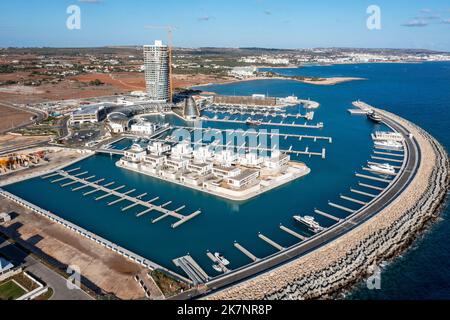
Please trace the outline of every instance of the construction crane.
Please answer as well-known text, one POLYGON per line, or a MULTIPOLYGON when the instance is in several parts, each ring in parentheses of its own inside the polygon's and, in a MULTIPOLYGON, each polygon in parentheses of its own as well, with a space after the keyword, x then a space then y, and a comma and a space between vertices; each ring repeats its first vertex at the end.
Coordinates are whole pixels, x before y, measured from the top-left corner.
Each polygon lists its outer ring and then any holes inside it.
POLYGON ((173 101, 173 88, 172 67, 172 43, 173 31, 177 30, 177 28, 173 26, 167 25, 148 25, 144 28, 149 29, 163 29, 167 30, 168 34, 168 38, 169 58, 169 79, 170 99, 169 97, 171 104, 173 101))

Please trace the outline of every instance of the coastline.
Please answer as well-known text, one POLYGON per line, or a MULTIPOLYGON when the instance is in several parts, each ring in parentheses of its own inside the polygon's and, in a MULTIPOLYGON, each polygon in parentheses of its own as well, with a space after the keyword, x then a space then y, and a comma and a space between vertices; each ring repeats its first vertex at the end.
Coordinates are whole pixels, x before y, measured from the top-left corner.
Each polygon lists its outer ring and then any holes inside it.
MULTIPOLYGON (((340 77, 318 78, 321 80, 313 80, 309 77, 307 77, 303 80, 288 77, 280 76, 276 76, 274 77, 251 77, 244 79, 235 79, 231 80, 217 81, 213 83, 202 84, 189 87, 189 89, 193 89, 197 87, 206 87, 215 85, 219 85, 232 84, 246 82, 264 80, 286 80, 315 85, 335 85, 347 82, 369 80, 365 78, 351 77, 340 77)), ((203 91, 203 93, 215 93, 208 91, 203 91)))
POLYGON ((438 211, 443 205, 449 183, 449 162, 447 153, 441 145, 431 136, 422 129, 404 119, 383 110, 378 110, 408 128, 415 136, 422 152, 422 159, 416 174, 410 183, 396 199, 373 217, 348 233, 323 247, 308 254, 255 277, 218 292, 213 292, 207 299, 219 300, 224 299, 309 299, 332 298, 357 284, 368 275, 369 267, 396 257, 413 243, 417 234, 421 234, 432 219, 436 217, 438 211))

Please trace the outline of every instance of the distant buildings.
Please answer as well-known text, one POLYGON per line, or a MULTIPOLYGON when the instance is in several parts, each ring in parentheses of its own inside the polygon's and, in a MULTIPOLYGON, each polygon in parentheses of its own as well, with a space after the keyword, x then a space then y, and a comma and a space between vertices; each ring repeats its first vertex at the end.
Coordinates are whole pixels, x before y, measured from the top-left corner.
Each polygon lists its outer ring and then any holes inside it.
POLYGON ((161 41, 155 41, 154 45, 144 45, 144 58, 145 74, 146 90, 150 100, 157 102, 166 102, 170 100, 170 81, 169 50, 168 46, 163 45, 161 41))
POLYGON ((255 67, 235 67, 230 71, 230 75, 240 78, 246 78, 251 77, 255 75, 257 71, 257 68, 255 67))

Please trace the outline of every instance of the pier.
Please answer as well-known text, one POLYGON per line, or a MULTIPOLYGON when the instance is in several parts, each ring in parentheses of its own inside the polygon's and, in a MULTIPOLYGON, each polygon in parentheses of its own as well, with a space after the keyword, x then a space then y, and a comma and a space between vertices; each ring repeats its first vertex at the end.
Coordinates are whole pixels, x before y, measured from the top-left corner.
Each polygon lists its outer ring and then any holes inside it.
POLYGON ((360 183, 359 181, 358 185, 364 187, 375 190, 382 191, 384 190, 384 188, 371 185, 363 183, 360 183))
POLYGON ((363 178, 380 182, 389 183, 391 183, 391 180, 375 177, 362 174, 358 173, 356 173, 355 176, 361 178, 363 178))
POLYGON ((357 211, 352 209, 351 209, 344 206, 340 205, 330 202, 328 202, 328 206, 329 205, 335 208, 345 211, 349 213, 353 213, 357 211))
MULTIPOLYGON (((323 123, 311 124, 307 124, 306 122, 303 124, 299 124, 295 123, 295 121, 291 123, 284 123, 283 121, 278 123, 272 122, 271 121, 267 122, 263 122, 261 121, 260 125, 267 126, 276 126, 285 127, 300 128, 321 129, 324 127, 323 123)), ((218 119, 210 118, 202 116, 204 117, 199 118, 204 121, 217 122, 227 123, 242 124, 246 125, 248 121, 242 120, 218 119)))
POLYGON ((319 215, 323 216, 327 218, 337 222, 342 222, 340 221, 344 220, 337 217, 322 211, 317 209, 315 209, 314 212, 319 215))
MULTIPOLYGON (((105 194, 95 199, 97 201, 104 199, 111 196, 115 196, 117 199, 107 204, 109 207, 123 201, 128 201, 132 203, 121 211, 125 211, 133 207, 138 206, 146 207, 147 209, 144 214, 153 210, 157 211, 163 214, 161 218, 170 216, 180 220, 173 224, 171 228, 176 228, 199 215, 202 212, 199 210, 187 216, 180 214, 179 211, 186 206, 184 206, 174 211, 164 208, 173 202, 172 201, 168 202, 161 206, 156 206, 151 203, 160 198, 156 198, 147 202, 141 199, 148 193, 141 194, 135 198, 129 195, 137 190, 135 188, 124 193, 118 192, 126 186, 121 186, 114 189, 110 189, 97 183, 87 181, 76 176, 70 174, 65 171, 61 170, 56 173, 62 177, 62 178, 71 180, 93 188, 94 189, 83 194, 85 196, 101 191, 105 193, 105 194)), ((142 211, 140 215, 143 215, 142 211)))
POLYGON ((202 284, 208 281, 209 277, 205 271, 198 265, 190 255, 188 255, 172 260, 175 265, 183 270, 193 282, 194 285, 202 284))
POLYGON ((241 245, 235 241, 234 246, 250 259, 254 262, 258 261, 259 259, 245 248, 241 245))
POLYGON ((375 198, 378 196, 376 195, 365 192, 354 189, 351 189, 350 191, 357 194, 363 195, 368 197, 375 198))
POLYGON ((259 233, 258 236, 261 239, 269 244, 275 248, 280 251, 284 250, 284 247, 278 244, 274 241, 263 235, 264 234, 259 233))
MULTIPOLYGON (((325 160, 326 154, 326 149, 322 148, 321 152, 317 152, 309 151, 309 147, 306 147, 304 151, 298 150, 294 150, 292 144, 288 150, 278 149, 281 153, 297 155, 306 155, 310 157, 314 156, 318 156, 325 160)), ((250 147, 245 145, 239 146, 232 146, 221 144, 215 144, 214 147, 217 148, 221 148, 228 149, 233 148, 237 151, 243 150, 248 152, 252 151, 267 152, 271 152, 277 149, 274 148, 272 149, 260 147, 250 147)), ((211 145, 210 143, 198 142, 191 142, 191 146, 207 146, 211 145)), ((163 139, 150 139, 150 141, 155 142, 161 142, 166 143, 167 141, 163 139)))
POLYGON ((220 266, 220 267, 224 273, 231 271, 218 259, 210 252, 208 250, 207 254, 208 258, 209 258, 215 263, 220 266))
POLYGON ((280 137, 285 139, 289 138, 298 139, 299 142, 305 139, 312 140, 315 142, 322 140, 326 141, 331 144, 333 142, 333 138, 328 136, 301 135, 297 134, 283 133, 276 133, 256 131, 256 130, 252 131, 240 129, 227 129, 205 128, 196 127, 176 126, 172 126, 171 129, 178 129, 187 130, 192 133, 197 130, 200 130, 204 132, 212 132, 225 133, 229 135, 240 134, 244 136, 253 135, 261 136, 280 137))
POLYGON ((397 154, 388 152, 376 151, 372 151, 375 153, 373 154, 384 155, 398 157, 404 158, 404 154, 397 154))
POLYGON ((297 238, 303 241, 307 239, 307 237, 303 236, 292 230, 282 225, 280 225, 280 229, 297 238))
POLYGON ((349 197, 341 195, 340 198, 348 201, 362 205, 366 205, 368 203, 363 201, 362 201, 349 197))
POLYGON ((385 161, 394 162, 401 163, 405 162, 403 160, 395 159, 381 157, 375 156, 371 156, 372 159, 385 161))

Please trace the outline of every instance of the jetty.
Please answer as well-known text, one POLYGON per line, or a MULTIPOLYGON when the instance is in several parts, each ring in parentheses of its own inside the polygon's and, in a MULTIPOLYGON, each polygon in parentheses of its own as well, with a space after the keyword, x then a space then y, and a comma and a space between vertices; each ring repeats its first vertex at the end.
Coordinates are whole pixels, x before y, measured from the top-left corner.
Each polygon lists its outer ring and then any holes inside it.
MULTIPOLYGON (((147 209, 145 211, 140 213, 139 216, 151 211, 156 211, 162 214, 154 223, 166 217, 172 217, 178 219, 178 222, 172 224, 172 228, 176 228, 201 214, 200 209, 191 214, 186 216, 178 212, 186 207, 184 205, 176 210, 172 210, 165 208, 173 202, 171 201, 159 206, 152 204, 157 198, 147 201, 141 200, 148 193, 144 193, 135 197, 131 196, 132 193, 136 191, 136 189, 132 189, 126 192, 118 192, 126 186, 121 186, 114 189, 110 189, 104 185, 98 184, 102 179, 97 182, 90 182, 85 179, 78 178, 79 175, 72 175, 66 171, 60 170, 56 172, 56 173, 66 180, 71 180, 94 189, 83 194, 85 196, 98 192, 104 192, 105 194, 94 200, 98 201, 114 195, 117 199, 107 204, 108 206, 112 206, 123 201, 129 201, 131 204, 124 208, 122 208, 122 212, 137 206, 141 206, 147 209)), ((76 187, 73 191, 76 189, 81 190, 76 187)))

